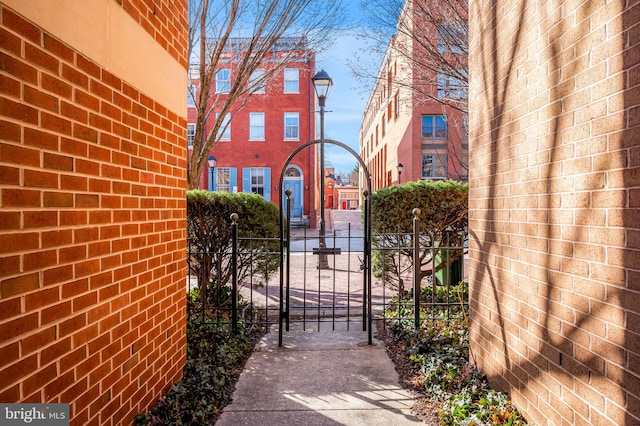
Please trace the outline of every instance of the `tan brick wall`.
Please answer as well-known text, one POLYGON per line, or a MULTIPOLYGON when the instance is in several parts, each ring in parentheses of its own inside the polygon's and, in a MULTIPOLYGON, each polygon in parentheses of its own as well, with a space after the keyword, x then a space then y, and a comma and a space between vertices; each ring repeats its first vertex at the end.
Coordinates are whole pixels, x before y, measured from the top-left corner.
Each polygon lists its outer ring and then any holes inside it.
POLYGON ((472 0, 470 4, 470 149, 470 268, 472 331, 472 357, 500 388, 511 392, 516 404, 533 423, 543 425, 607 425, 640 424, 640 191, 639 64, 640 5, 630 1, 549 1, 472 0))
MULTIPOLYGON (((0 402, 71 402, 72 424, 131 424, 136 413, 146 410, 180 375, 185 358, 185 198, 186 118, 154 100, 153 93, 144 93, 0 1, 0 402)), ((180 63, 185 62, 186 1, 158 2, 139 24, 180 63)), ((150 66, 146 73, 162 72, 150 66)))
POLYGON ((116 0, 131 17, 150 35, 155 39, 157 43, 172 55, 185 69, 188 65, 187 54, 185 47, 187 45, 188 17, 184 12, 186 8, 184 2, 172 0, 155 0, 154 2, 134 0, 116 0))

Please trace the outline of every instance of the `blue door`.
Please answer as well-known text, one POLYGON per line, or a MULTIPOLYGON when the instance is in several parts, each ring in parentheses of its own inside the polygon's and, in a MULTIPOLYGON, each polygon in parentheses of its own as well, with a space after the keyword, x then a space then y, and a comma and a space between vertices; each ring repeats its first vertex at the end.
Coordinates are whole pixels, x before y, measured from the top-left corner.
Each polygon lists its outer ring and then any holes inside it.
POLYGON ((286 195, 284 195, 287 189, 291 189, 292 193, 291 197, 293 206, 292 208, 291 215, 292 218, 299 217, 303 217, 303 206, 302 179, 285 179, 283 186, 283 205, 286 213, 287 204, 286 203, 286 195))

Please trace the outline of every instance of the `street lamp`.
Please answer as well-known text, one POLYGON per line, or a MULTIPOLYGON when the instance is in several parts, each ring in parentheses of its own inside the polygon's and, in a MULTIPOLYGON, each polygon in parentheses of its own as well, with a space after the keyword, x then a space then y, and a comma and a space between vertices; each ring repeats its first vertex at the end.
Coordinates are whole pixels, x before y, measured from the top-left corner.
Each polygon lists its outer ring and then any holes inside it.
POLYGON ((403 170, 404 167, 402 163, 398 163, 397 167, 398 177, 398 184, 401 184, 401 174, 403 170))
POLYGON ((331 90, 332 84, 332 80, 326 71, 321 70, 312 77, 312 81, 317 96, 320 109, 320 175, 321 179, 320 188, 320 197, 321 201, 320 212, 320 223, 319 238, 318 269, 328 269, 327 253, 322 250, 326 248, 325 233, 326 233, 325 222, 325 211, 324 200, 325 196, 324 183, 325 174, 324 155, 324 110, 326 98, 331 90))
POLYGON ((209 156, 207 160, 211 175, 211 189, 213 192, 214 184, 214 172, 216 164, 216 158, 213 156, 209 156))

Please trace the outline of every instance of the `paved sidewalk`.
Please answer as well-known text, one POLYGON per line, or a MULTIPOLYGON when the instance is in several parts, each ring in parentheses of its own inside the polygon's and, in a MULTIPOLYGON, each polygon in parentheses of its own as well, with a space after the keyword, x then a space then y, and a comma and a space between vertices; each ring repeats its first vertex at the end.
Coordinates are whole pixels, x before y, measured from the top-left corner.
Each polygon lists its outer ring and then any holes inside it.
POLYGON ((347 425, 351 426, 370 425, 402 425, 421 424, 420 420, 411 413, 412 400, 408 392, 399 386, 398 377, 382 343, 374 340, 374 345, 367 345, 367 333, 362 331, 362 323, 350 323, 348 332, 345 323, 335 323, 336 331, 331 331, 332 323, 323 323, 319 333, 316 328, 309 331, 302 330, 301 324, 291 324, 290 331, 284 333, 284 347, 278 348, 278 328, 274 327, 259 343, 248 361, 236 387, 231 404, 224 408, 217 425, 227 426, 250 425, 282 426, 347 425))
MULTIPOLYGON (((389 426, 423 424, 411 411, 413 401, 408 392, 399 386, 397 373, 382 343, 374 339, 374 345, 367 345, 368 334, 354 316, 356 321, 337 323, 308 321, 304 331, 301 323, 291 323, 290 331, 283 334, 283 348, 278 348, 278 326, 272 326, 271 331, 259 342, 244 368, 232 397, 232 403, 226 407, 216 425, 227 426, 251 425, 284 426, 346 425, 350 426, 379 425, 389 426)), ((331 257, 331 269, 305 275, 304 268, 315 272, 316 257, 298 254, 291 266, 292 286, 292 299, 299 297, 299 288, 319 289, 316 280, 321 278, 337 294, 335 303, 345 304, 344 295, 350 295, 352 308, 362 299, 362 276, 358 273, 349 279, 347 271, 360 271, 358 254, 331 257)), ((328 211, 327 216, 327 232, 346 232, 348 222, 352 224, 352 232, 361 234, 360 211, 328 211)), ((275 286, 267 285, 261 290, 270 295, 278 294, 279 282, 275 286)), ((374 302, 380 300, 382 289, 373 287, 374 302)), ((305 299, 314 299, 310 290, 305 299)), ((276 302, 267 300, 262 302, 268 305, 276 302)), ((294 233, 301 234, 305 230, 297 229, 294 233)), ((307 230, 311 234, 318 230, 307 230)))
MULTIPOLYGON (((335 229, 340 234, 346 234, 350 224, 352 233, 355 235, 362 235, 362 210, 333 210, 327 209, 325 212, 325 229, 326 235, 331 235, 335 229)), ((305 229, 294 227, 291 230, 293 235, 300 236, 304 233, 305 229)), ((318 230, 317 228, 307 228, 306 231, 308 235, 313 235, 317 234, 318 230)))

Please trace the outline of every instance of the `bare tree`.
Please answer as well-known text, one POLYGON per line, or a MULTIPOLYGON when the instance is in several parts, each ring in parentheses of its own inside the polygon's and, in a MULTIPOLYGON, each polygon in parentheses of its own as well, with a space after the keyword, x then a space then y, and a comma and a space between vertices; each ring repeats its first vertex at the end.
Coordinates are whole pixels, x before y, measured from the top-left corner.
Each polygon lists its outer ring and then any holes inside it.
MULTIPOLYGON (((444 109, 451 108, 460 112, 456 114, 447 114, 447 119, 452 120, 452 124, 449 128, 460 133, 461 138, 467 138, 468 129, 468 0, 366 0, 366 10, 370 12, 362 18, 363 38, 369 51, 376 50, 384 60, 383 65, 392 58, 399 58, 401 63, 410 64, 410 72, 399 72, 389 85, 406 88, 415 95, 413 99, 415 107, 417 101, 439 103, 444 109)), ((386 73, 376 74, 379 66, 372 66, 359 58, 351 62, 351 70, 370 87, 370 82, 379 79, 389 79, 386 73)), ((460 152, 449 146, 449 154, 458 159, 458 164, 466 171, 469 165, 460 152)))
POLYGON ((209 153, 219 141, 233 116, 240 110, 252 92, 268 84, 283 67, 303 51, 319 52, 327 45, 343 23, 342 0, 189 0, 190 17, 188 37, 190 65, 189 86, 189 95, 195 107, 197 116, 192 150, 188 159, 188 189, 196 189, 209 153), (222 63, 230 70, 230 77, 223 94, 212 90, 216 73, 222 63))
MULTIPOLYGON (((468 111, 467 101, 468 85, 468 0, 366 0, 368 13, 363 19, 363 38, 368 40, 367 49, 377 49, 382 55, 387 54, 403 58, 412 65, 413 78, 409 80, 400 78, 395 80, 392 84, 409 87, 426 98, 454 108, 465 113, 468 111), (441 90, 433 92, 432 87, 437 87, 441 90)), ((352 69, 357 76, 367 80, 386 77, 375 74, 371 71, 376 69, 357 61, 352 61, 352 69)))

